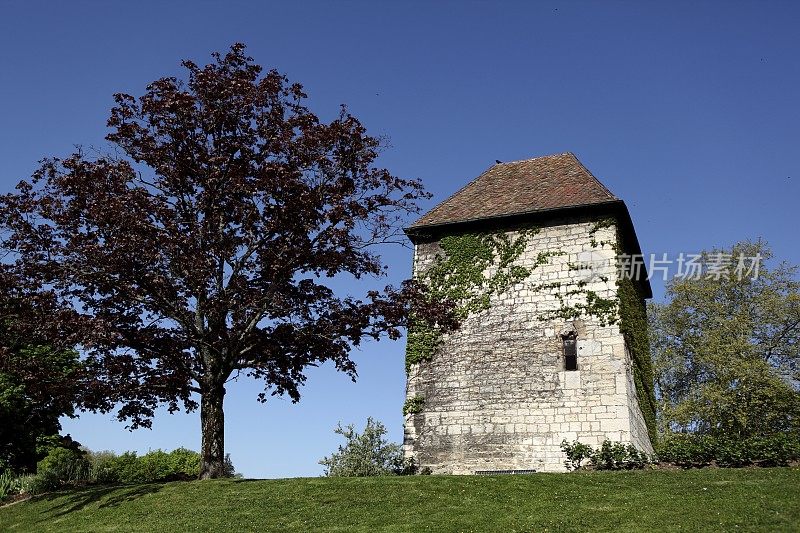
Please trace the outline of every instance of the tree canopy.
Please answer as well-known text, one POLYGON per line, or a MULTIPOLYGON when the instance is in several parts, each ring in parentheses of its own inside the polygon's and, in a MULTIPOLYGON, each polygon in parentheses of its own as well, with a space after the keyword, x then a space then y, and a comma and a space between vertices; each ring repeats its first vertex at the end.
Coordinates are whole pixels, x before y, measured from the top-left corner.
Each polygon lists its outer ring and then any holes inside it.
POLYGON ((771 251, 763 242, 742 242, 727 250, 713 250, 702 254, 704 264, 708 265, 716 257, 763 257, 760 268, 749 275, 704 275, 699 277, 675 278, 667 286, 667 303, 652 305, 650 309, 651 329, 660 411, 659 420, 662 432, 694 432, 724 439, 741 439, 785 432, 800 434, 800 394, 798 390, 800 343, 800 283, 797 279, 797 267, 782 263, 770 268, 771 251))
POLYGON ((31 295, 50 297, 59 311, 36 332, 78 345, 92 373, 91 385, 104 393, 104 410, 119 404, 119 417, 134 426, 148 425, 156 407, 165 402, 171 411, 201 407, 203 477, 220 477, 224 466, 223 402, 226 382, 241 373, 264 381, 265 389, 258 399, 285 394, 297 402, 307 367, 328 362, 355 379, 356 367, 348 354, 365 338, 398 337, 412 301, 420 301, 414 314, 448 321, 447 304, 419 297, 425 289, 411 282, 352 295, 335 290, 334 280, 382 276, 385 268, 372 245, 398 240, 401 223, 426 194, 419 181, 398 178, 375 164, 382 143, 343 107, 331 122, 323 122, 306 106, 304 89, 275 70, 263 72, 239 43, 204 67, 185 60, 186 78, 164 77, 150 84, 141 98, 118 93, 108 123, 113 151, 90 155, 80 150, 65 158, 47 158, 36 173, 0 202, 5 248, 14 259, 6 270, 32 288, 31 295))

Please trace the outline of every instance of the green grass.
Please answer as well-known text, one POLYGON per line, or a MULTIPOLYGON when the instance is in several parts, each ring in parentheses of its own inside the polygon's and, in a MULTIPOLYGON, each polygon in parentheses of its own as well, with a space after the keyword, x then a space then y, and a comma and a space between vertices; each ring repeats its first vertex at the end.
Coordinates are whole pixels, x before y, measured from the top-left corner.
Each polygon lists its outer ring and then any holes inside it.
POLYGON ((55 531, 289 531, 587 531, 800 531, 800 468, 764 469, 717 469, 681 471, 602 472, 575 474, 542 474, 511 476, 430 476, 366 478, 308 478, 277 480, 222 480, 91 488, 49 494, 0 509, 0 531, 55 531))

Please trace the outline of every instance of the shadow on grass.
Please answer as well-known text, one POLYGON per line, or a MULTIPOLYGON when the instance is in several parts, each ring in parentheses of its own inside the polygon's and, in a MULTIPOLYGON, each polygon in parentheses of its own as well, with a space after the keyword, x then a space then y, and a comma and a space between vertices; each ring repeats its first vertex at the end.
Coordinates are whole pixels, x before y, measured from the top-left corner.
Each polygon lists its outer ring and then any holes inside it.
POLYGON ((97 508, 104 508, 115 507, 123 503, 131 501, 143 496, 159 492, 163 487, 165 483, 152 483, 141 485, 125 485, 99 486, 74 489, 68 492, 62 491, 41 496, 36 499, 56 502, 58 503, 44 512, 51 517, 61 517, 84 509, 95 504, 97 508))

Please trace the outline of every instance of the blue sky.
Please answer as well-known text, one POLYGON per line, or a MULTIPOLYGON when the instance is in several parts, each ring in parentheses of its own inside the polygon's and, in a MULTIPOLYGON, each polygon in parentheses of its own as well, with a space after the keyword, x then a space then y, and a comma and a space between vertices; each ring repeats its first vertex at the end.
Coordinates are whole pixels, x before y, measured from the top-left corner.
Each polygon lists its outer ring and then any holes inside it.
MULTIPOLYGON (((32 172, 41 157, 68 154, 76 144, 102 147, 113 92, 142 93, 145 85, 160 76, 181 74, 180 59, 208 62, 210 52, 241 40, 260 65, 276 68, 305 85, 313 110, 330 118, 343 102, 376 134, 386 135, 392 143, 381 162, 398 176, 421 178, 434 196, 425 209, 446 197, 494 163, 572 150, 630 208, 644 252, 689 252, 759 236, 770 242, 777 257, 800 265, 797 231, 800 194, 800 4, 789 2, 415 2, 136 2, 0 2, 0 190, 7 191, 32 172)), ((273 398, 265 406, 254 401, 260 386, 249 381, 231 384, 226 401, 227 448, 239 470, 249 477, 278 477, 321 474, 317 461, 339 444, 332 431, 337 421, 363 423, 368 415, 385 422, 394 441, 402 439, 403 341, 367 344, 355 354, 361 376, 355 385, 328 366, 312 371, 300 404, 273 398)), ((109 415, 84 415, 63 425, 73 437, 93 449, 200 448, 198 415, 158 415, 151 430, 127 431, 109 415)), ((397 246, 384 251, 392 283, 409 276, 411 253, 397 246)), ((657 298, 664 294, 659 282, 654 283, 657 298)))

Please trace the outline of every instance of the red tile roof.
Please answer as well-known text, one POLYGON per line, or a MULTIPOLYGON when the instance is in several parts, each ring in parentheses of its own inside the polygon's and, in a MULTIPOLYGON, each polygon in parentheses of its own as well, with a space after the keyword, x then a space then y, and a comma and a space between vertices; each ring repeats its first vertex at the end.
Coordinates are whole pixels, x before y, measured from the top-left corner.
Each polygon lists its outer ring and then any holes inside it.
POLYGON ((620 201, 589 172, 571 152, 518 161, 496 164, 412 224, 409 229, 531 213, 620 201))

